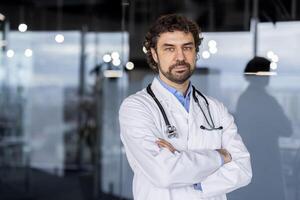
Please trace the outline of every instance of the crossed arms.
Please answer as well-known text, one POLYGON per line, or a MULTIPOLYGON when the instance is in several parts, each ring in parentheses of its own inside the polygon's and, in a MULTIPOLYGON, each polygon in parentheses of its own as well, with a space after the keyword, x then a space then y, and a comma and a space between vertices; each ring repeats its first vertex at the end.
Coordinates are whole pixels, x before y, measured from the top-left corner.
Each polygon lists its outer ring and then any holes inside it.
POLYGON ((220 105, 220 109, 223 109, 221 117, 225 119, 223 136, 222 141, 222 145, 224 149, 214 150, 207 149, 190 151, 190 150, 178 152, 172 145, 163 140, 157 140, 159 131, 154 123, 153 117, 150 111, 145 109, 145 105, 137 99, 133 98, 129 98, 123 102, 119 112, 121 133, 121 138, 124 145, 129 162, 134 171, 139 170, 150 181, 157 187, 166 188, 184 187, 191 186, 196 183, 201 183, 202 189, 201 196, 206 197, 224 194, 242 186, 246 185, 250 182, 252 175, 249 154, 237 132, 233 119, 228 113, 226 109, 220 105), (224 159, 224 165, 221 165, 220 158, 220 154, 224 159))
MULTIPOLYGON (((173 145, 166 141, 166 140, 159 138, 155 143, 161 148, 167 148, 170 152, 174 153, 176 152, 180 152, 174 148, 173 145)), ((219 152, 221 157, 224 162, 224 164, 225 164, 231 161, 232 159, 232 158, 229 152, 225 149, 217 149, 215 150, 219 152)))

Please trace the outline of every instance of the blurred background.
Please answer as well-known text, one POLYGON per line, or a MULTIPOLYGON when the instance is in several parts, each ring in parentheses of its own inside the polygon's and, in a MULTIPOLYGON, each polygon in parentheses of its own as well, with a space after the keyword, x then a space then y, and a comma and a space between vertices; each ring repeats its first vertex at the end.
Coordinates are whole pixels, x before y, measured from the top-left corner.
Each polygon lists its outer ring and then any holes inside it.
POLYGON ((300 0, 52 0, 0 0, 0 184, 0 200, 50 200, 71 199, 75 200, 104 199, 132 199, 131 183, 133 174, 127 162, 124 150, 119 138, 118 109, 123 99, 146 86, 156 76, 148 67, 142 48, 142 42, 148 27, 161 14, 180 13, 196 21, 201 27, 204 40, 200 48, 196 71, 192 78, 192 83, 206 94, 222 101, 234 116, 240 133, 252 156, 253 180, 249 186, 228 194, 229 199, 236 200, 261 199, 300 200, 300 16, 300 0), (256 55, 269 60, 267 73, 259 68, 265 63, 258 59, 253 59, 256 55), (257 70, 246 76, 244 72, 246 66, 252 66, 257 70))

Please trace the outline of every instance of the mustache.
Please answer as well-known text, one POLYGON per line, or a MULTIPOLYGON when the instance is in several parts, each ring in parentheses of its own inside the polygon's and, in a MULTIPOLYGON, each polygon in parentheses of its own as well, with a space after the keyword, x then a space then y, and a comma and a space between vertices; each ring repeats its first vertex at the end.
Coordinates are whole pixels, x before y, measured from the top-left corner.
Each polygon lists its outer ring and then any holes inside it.
POLYGON ((175 67, 184 65, 185 66, 189 68, 190 68, 190 64, 186 62, 183 60, 182 61, 178 61, 174 64, 170 66, 170 70, 174 69, 175 67))

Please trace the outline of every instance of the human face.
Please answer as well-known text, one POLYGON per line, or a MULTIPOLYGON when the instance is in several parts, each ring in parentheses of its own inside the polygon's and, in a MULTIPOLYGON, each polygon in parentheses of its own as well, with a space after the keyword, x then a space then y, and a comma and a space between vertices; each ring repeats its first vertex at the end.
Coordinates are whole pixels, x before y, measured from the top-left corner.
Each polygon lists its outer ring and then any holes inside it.
POLYGON ((152 56, 158 65, 159 71, 159 75, 162 80, 171 85, 176 84, 183 84, 187 83, 189 78, 192 74, 195 68, 196 56, 196 51, 194 39, 192 33, 186 33, 182 31, 176 31, 172 32, 167 32, 160 34, 157 42, 156 49, 151 49, 152 56))

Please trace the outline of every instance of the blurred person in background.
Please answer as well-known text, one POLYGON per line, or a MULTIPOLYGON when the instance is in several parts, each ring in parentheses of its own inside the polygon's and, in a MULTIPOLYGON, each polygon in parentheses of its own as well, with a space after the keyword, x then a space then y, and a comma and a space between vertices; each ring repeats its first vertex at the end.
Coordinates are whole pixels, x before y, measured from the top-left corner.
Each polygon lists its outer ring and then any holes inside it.
POLYGON ((239 197, 235 199, 253 200, 264 200, 268 199, 277 200, 281 200, 285 199, 284 194, 284 189, 283 178, 279 148, 278 143, 279 136, 288 137, 292 134, 292 128, 291 124, 277 100, 266 91, 270 80, 270 61, 263 57, 255 57, 247 63, 244 71, 245 73, 245 77, 249 84, 245 91, 241 95, 237 104, 236 115, 235 115, 237 124, 251 155, 252 165, 254 175, 251 183, 248 187, 241 190, 234 194, 232 194, 239 197))

